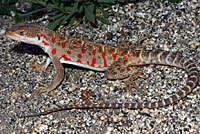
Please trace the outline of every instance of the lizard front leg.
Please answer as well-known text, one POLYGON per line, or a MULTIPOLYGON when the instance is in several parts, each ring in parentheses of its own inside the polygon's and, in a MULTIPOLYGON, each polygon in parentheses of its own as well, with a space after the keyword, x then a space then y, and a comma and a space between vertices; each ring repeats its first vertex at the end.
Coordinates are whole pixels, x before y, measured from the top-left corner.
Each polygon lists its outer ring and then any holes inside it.
POLYGON ((37 63, 31 66, 33 69, 33 70, 40 71, 46 71, 46 70, 51 62, 51 58, 48 57, 45 62, 41 64, 37 64, 37 63))
POLYGON ((50 58, 52 59, 52 62, 56 71, 56 75, 54 77, 53 81, 49 86, 39 87, 38 88, 40 94, 45 92, 48 93, 55 89, 55 88, 59 86, 59 85, 62 81, 64 78, 64 69, 59 59, 60 58, 54 57, 50 58))

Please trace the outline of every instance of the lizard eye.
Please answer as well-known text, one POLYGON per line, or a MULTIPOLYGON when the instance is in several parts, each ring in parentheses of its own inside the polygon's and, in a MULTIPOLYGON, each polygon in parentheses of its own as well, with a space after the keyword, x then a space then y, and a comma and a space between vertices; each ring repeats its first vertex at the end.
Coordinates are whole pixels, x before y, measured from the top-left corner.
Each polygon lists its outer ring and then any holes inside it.
POLYGON ((19 35, 24 36, 25 34, 25 32, 23 31, 19 31, 18 33, 19 35))

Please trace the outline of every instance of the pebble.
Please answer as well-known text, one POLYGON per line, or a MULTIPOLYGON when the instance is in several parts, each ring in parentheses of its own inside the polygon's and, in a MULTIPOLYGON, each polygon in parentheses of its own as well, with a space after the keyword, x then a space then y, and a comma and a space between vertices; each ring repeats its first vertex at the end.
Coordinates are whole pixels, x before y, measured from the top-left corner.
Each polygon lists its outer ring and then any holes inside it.
POLYGON ((188 43, 189 47, 190 45, 192 49, 193 47, 194 49, 198 47, 199 45, 200 47, 200 42, 194 41, 192 41, 188 43))
POLYGON ((41 131, 45 131, 49 128, 47 127, 49 126, 41 124, 39 127, 39 130, 41 131))

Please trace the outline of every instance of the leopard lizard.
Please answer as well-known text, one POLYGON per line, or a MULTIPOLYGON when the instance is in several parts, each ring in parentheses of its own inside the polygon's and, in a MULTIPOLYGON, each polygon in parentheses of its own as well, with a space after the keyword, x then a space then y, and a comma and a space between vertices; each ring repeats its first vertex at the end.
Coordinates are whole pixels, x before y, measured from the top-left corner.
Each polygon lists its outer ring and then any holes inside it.
POLYGON ((69 36, 64 36, 60 34, 45 27, 39 25, 35 23, 30 23, 22 22, 12 26, 12 28, 6 30, 6 36, 12 39, 24 42, 29 44, 33 44, 37 45, 43 49, 49 56, 44 64, 42 64, 38 69, 45 70, 51 62, 52 62, 56 71, 53 81, 49 86, 39 87, 39 92, 41 93, 45 92, 47 93, 53 90, 58 87, 61 83, 64 77, 64 69, 62 63, 70 64, 93 70, 98 71, 106 71, 105 76, 109 79, 124 79, 130 77, 134 77, 129 79, 133 80, 139 76, 138 70, 138 66, 153 64, 167 65, 174 66, 179 68, 183 68, 188 74, 188 79, 185 86, 179 91, 173 95, 168 98, 159 100, 154 102, 134 103, 109 103, 91 104, 69 105, 65 105, 48 111, 33 115, 29 115, 25 117, 43 115, 58 111, 70 109, 86 109, 97 108, 101 109, 118 108, 139 109, 146 108, 157 108, 169 105, 174 103, 188 95, 195 87, 198 81, 199 74, 196 65, 193 61, 189 59, 167 51, 157 50, 152 50, 136 49, 132 48, 128 49, 118 47, 114 47, 109 45, 98 43, 69 36))

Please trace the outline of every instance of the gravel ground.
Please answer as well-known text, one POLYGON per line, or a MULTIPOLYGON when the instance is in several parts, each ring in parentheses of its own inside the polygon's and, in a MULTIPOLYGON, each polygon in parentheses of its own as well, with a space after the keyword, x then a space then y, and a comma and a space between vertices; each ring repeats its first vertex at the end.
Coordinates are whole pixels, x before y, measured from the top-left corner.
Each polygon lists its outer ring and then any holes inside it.
MULTIPOLYGON (((39 117, 25 118, 20 118, 17 116, 41 112, 58 106, 64 104, 76 104, 108 101, 113 102, 135 102, 152 101, 168 97, 178 90, 183 87, 188 76, 185 71, 174 67, 160 66, 146 66, 142 68, 147 79, 140 79, 136 80, 137 86, 147 92, 147 96, 142 95, 134 89, 130 91, 126 89, 125 85, 123 80, 110 81, 106 79, 104 73, 96 72, 64 64, 66 76, 60 87, 48 94, 38 95, 37 87, 44 84, 50 83, 55 72, 52 64, 45 72, 37 72, 32 70, 31 66, 37 62, 41 63, 45 61, 46 56, 42 50, 35 46, 14 41, 5 37, 4 32, 13 22, 12 18, 5 16, 0 16, 0 86, 0 133, 4 134, 31 133, 57 133, 61 134, 68 133, 87 133, 91 134, 130 133, 190 133, 195 134, 200 133, 200 88, 199 83, 191 94, 177 103, 163 108, 137 110, 119 109, 101 110, 97 109, 93 110, 73 110, 58 112, 39 117)), ((185 0, 177 5, 164 0, 160 1, 147 1, 135 4, 119 5, 114 6, 110 17, 111 25, 104 25, 100 23, 94 28, 89 24, 81 24, 71 27, 61 28, 60 31, 76 37, 82 37, 99 42, 117 46, 123 41, 128 41, 135 43, 138 39, 147 35, 152 35, 158 37, 155 39, 148 39, 142 45, 149 49, 161 49, 178 53, 194 60, 200 71, 200 1, 196 0, 185 0), (144 44, 151 41, 152 45, 144 44)), ((42 19, 38 21, 42 24, 48 24, 47 19, 42 19)))

